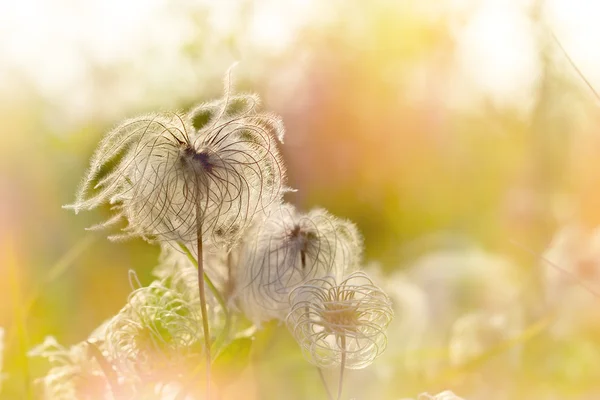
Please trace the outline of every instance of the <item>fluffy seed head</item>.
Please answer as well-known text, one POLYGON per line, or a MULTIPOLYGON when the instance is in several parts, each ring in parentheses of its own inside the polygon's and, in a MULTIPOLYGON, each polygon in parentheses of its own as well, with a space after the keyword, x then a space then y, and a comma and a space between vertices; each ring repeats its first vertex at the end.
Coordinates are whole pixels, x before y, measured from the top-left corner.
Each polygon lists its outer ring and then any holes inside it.
POLYGON ((45 377, 37 381, 43 385, 43 394, 45 399, 60 400, 87 399, 113 399, 112 392, 104 374, 98 363, 89 353, 88 343, 83 342, 68 348, 61 345, 52 337, 47 337, 43 343, 29 351, 29 356, 46 358, 51 363, 51 368, 45 377))
POLYGON ((543 254, 541 267, 545 292, 545 299, 548 307, 552 308, 555 314, 555 318, 550 329, 552 336, 563 339, 578 335, 582 332, 597 332, 600 328, 600 311, 597 300, 600 295, 600 227, 591 228, 579 223, 572 223, 561 228, 554 236, 549 246, 543 254))
POLYGON ((339 219, 320 209, 315 209, 306 214, 299 213, 293 206, 286 204, 274 209, 268 217, 259 223, 255 230, 250 233, 249 238, 242 246, 239 265, 241 278, 239 295, 242 308, 248 317, 257 323, 268 319, 277 318, 284 319, 289 307, 288 297, 292 289, 308 280, 329 275, 340 279, 347 271, 355 269, 360 261, 362 249, 362 243, 359 233, 352 223, 339 219))
MULTIPOLYGON (((486 352, 493 351, 495 347, 507 342, 522 333, 521 316, 516 313, 493 313, 479 311, 466 314, 456 320, 451 329, 448 347, 450 363, 456 366, 462 366, 485 354, 486 352)), ((501 357, 495 356, 495 360, 502 359, 504 363, 513 364, 518 361, 519 352, 519 346, 515 346, 504 352, 501 357)))
POLYGON ((332 277, 312 280, 296 288, 290 295, 291 310, 287 318, 288 327, 301 347, 309 362, 321 367, 332 367, 340 364, 344 353, 346 358, 345 368, 358 369, 368 366, 386 347, 385 331, 393 316, 391 301, 383 291, 374 284, 364 272, 354 272, 339 283, 332 277))
POLYGON ((435 395, 431 395, 428 393, 423 393, 418 396, 418 400, 463 400, 462 398, 456 395, 451 391, 447 390, 439 393, 435 395))
MULTIPOLYGON (((183 249, 164 244, 161 249, 160 262, 153 270, 153 274, 160 279, 168 283, 168 286, 185 296, 190 301, 194 301, 199 302, 197 266, 188 256, 183 249)), ((228 252, 222 249, 209 247, 206 250, 203 257, 204 268, 205 272, 209 277, 219 292, 228 299, 232 291, 232 287, 235 283, 234 268, 236 264, 233 259, 235 256, 233 251, 228 252)), ((209 302, 215 299, 209 298, 209 302)))
POLYGON ((91 209, 109 202, 113 207, 114 217, 93 228, 103 228, 125 220, 127 224, 121 234, 111 237, 117 239, 139 236, 151 241, 194 241, 200 225, 204 236, 228 244, 235 242, 242 234, 254 214, 279 201, 284 189, 284 170, 276 144, 277 139, 282 140, 284 129, 279 116, 257 111, 258 99, 255 95, 231 95, 228 90, 224 99, 195 107, 188 114, 176 113, 148 115, 128 120, 107 134, 101 142, 91 161, 91 167, 77 195, 75 203, 67 207, 78 211, 91 209))
POLYGON ((135 290, 130 296, 128 303, 109 324, 106 331, 106 342, 108 353, 121 374, 139 381, 134 384, 169 378, 176 379, 180 375, 193 370, 185 368, 201 357, 203 347, 202 342, 201 320, 199 302, 190 301, 182 294, 165 286, 163 282, 155 281, 149 286, 135 290))

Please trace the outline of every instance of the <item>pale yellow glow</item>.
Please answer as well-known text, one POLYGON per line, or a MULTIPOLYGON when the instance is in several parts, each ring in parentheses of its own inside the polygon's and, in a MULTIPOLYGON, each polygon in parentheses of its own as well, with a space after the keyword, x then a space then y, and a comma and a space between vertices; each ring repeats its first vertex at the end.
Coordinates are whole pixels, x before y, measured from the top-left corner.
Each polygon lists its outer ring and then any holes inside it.
POLYGON ((600 2, 595 0, 549 0, 548 4, 550 11, 549 16, 557 36, 573 60, 588 80, 593 84, 596 89, 600 91, 600 2))
POLYGON ((259 45, 265 46, 274 50, 283 50, 293 40, 294 36, 303 23, 308 23, 308 17, 311 9, 319 4, 310 0, 296 0, 280 1, 268 0, 259 3, 254 11, 250 33, 254 42, 259 45))
POLYGON ((538 69, 537 59, 538 55, 536 39, 533 35, 534 29, 526 14, 527 9, 517 2, 511 1, 485 1, 480 4, 473 13, 467 24, 458 36, 459 48, 458 52, 459 65, 466 78, 470 80, 478 90, 491 95, 496 99, 504 103, 518 102, 522 105, 531 92, 538 69))
MULTIPOLYGON (((105 66, 135 57, 140 51, 150 50, 165 53, 166 68, 175 68, 171 51, 189 39, 189 23, 181 23, 181 16, 168 0, 113 0, 91 1, 61 0, 2 0, 0 4, 0 86, 10 81, 13 73, 23 75, 44 93, 53 97, 84 83, 88 59, 105 66)), ((527 97, 537 75, 536 37, 527 13, 531 2, 523 0, 491 0, 469 1, 469 7, 465 6, 465 1, 447 0, 443 7, 458 7, 461 13, 467 14, 466 23, 457 33, 459 75, 479 91, 489 93, 503 101, 521 101, 527 97)), ((324 4, 313 0, 263 0, 249 3, 235 1, 203 2, 210 10, 210 26, 218 32, 228 32, 235 28, 231 14, 243 4, 253 4, 248 9, 246 44, 270 51, 283 51, 291 44, 300 27, 313 21, 320 16, 324 4)), ((600 2, 592 0, 548 0, 547 5, 550 22, 567 49, 591 82, 600 88, 600 2)), ((174 71, 165 71, 166 76, 174 71)))
POLYGON ((24 73, 43 89, 57 90, 81 79, 84 72, 85 58, 107 64, 126 57, 151 35, 152 39, 163 36, 151 34, 152 20, 159 14, 162 0, 132 0, 124 1, 114 0, 92 1, 47 0, 26 0, 12 1, 8 0, 0 3, 0 60, 3 60, 0 69, 13 69, 24 73))

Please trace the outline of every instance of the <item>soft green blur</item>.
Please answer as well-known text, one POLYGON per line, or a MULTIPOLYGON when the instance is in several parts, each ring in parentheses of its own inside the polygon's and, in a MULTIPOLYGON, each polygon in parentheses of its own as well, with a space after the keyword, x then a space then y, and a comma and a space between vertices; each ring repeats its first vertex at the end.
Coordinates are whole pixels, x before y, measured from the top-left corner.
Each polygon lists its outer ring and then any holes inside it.
MULTIPOLYGON (((291 187, 299 190, 287 198, 304 210, 318 205, 355 222, 365 237, 365 263, 377 261, 387 274, 402 269, 422 255, 468 241, 513 260, 524 278, 533 270, 534 278, 526 281, 526 333, 517 338, 516 345, 525 347, 522 364, 513 370, 472 368, 488 372, 482 377, 469 371, 444 370, 431 376, 399 376, 378 382, 377 362, 365 371, 350 371, 348 396, 359 399, 415 397, 421 391, 437 392, 451 388, 468 393, 483 380, 501 386, 505 380, 516 382, 515 398, 592 398, 600 392, 600 343, 595 332, 582 334, 556 348, 544 335, 548 327, 536 304, 541 303, 543 281, 534 271, 557 228, 574 221, 590 228, 600 223, 597 121, 600 109, 555 42, 541 2, 524 8, 523 14, 530 22, 536 65, 525 100, 497 100, 493 94, 471 89, 467 77, 456 72, 459 31, 468 24, 477 6, 456 11, 442 3, 398 0, 310 2, 290 38, 281 42, 276 29, 249 37, 253 18, 263 2, 249 0, 227 7, 221 30, 215 31, 214 6, 177 3, 162 6, 176 25, 185 26, 184 34, 163 44, 139 41, 140 48, 123 49, 127 56, 109 62, 87 55, 84 41, 77 62, 81 78, 62 88, 57 77, 50 90, 35 82, 29 71, 44 70, 45 65, 6 68, 0 96, 1 139, 0 159, 0 326, 7 328, 2 398, 21 399, 48 366, 25 356, 27 350, 51 334, 64 344, 77 343, 124 305, 130 289, 127 270, 135 269, 144 285, 152 281, 150 270, 157 263, 158 249, 139 240, 125 243, 109 243, 103 234, 83 230, 108 216, 108 209, 76 215, 60 208, 73 200, 77 185, 102 134, 126 117, 161 109, 182 109, 221 95, 223 74, 234 61, 239 61, 234 73, 238 89, 260 93, 267 109, 283 116, 287 131, 283 148, 291 187)), ((324 398, 316 370, 306 363, 284 327, 272 326, 256 337, 255 363, 244 372, 236 390, 258 400, 324 398)), ((70 60, 65 58, 63 76, 69 76, 70 60)))

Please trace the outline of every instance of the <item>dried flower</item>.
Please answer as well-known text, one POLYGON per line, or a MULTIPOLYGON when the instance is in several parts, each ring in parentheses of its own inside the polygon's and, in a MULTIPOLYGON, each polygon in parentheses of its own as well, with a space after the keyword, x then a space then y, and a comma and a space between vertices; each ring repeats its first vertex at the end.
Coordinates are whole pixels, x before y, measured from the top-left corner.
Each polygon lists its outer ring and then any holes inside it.
POLYGON ((136 379, 143 383, 164 379, 175 378, 192 370, 185 367, 190 363, 197 364, 203 351, 199 300, 190 301, 182 294, 165 286, 163 282, 155 281, 150 286, 137 289, 131 294, 127 305, 112 319, 106 330, 106 343, 109 355, 122 375, 136 379))
MULTIPOLYGON (((521 314, 516 312, 492 313, 480 311, 473 312, 463 315, 453 324, 449 340, 449 358, 452 365, 461 366, 481 357, 487 352, 493 351, 495 347, 508 342, 522 332, 522 325, 521 314)), ((520 347, 516 345, 502 352, 502 363, 514 364, 518 360, 520 347)), ((495 354, 496 362, 499 357, 495 354)))
POLYGON ((421 257, 414 263, 407 268, 407 278, 427 293, 428 301, 428 319, 430 323, 427 339, 433 345, 441 345, 454 321, 462 315, 465 309, 479 308, 490 310, 504 309, 510 301, 518 295, 521 286, 516 284, 515 279, 517 268, 508 258, 492 253, 486 252, 476 247, 469 246, 464 248, 451 248, 433 252, 421 257))
POLYGON ((332 277, 312 280, 296 288, 290 295, 291 311, 287 318, 288 327, 299 344, 308 360, 319 367, 330 367, 342 364, 343 359, 346 368, 355 369, 363 368, 370 364, 386 347, 386 338, 385 331, 393 316, 391 301, 384 292, 375 285, 364 272, 354 272, 339 283, 332 277))
POLYGON ((247 317, 257 323, 274 318, 283 319, 289 310, 289 294, 295 287, 312 279, 331 275, 337 279, 342 278, 345 273, 354 269, 360 261, 362 249, 362 240, 355 226, 348 221, 338 219, 322 209, 315 209, 306 214, 299 213, 292 205, 286 204, 274 209, 267 218, 258 223, 256 229, 249 234, 249 239, 243 244, 239 258, 239 267, 241 278, 239 285, 239 293, 241 306, 247 317))
POLYGON ((589 228, 580 224, 573 223, 562 228, 556 233, 542 258, 542 270, 547 304, 555 311, 555 319, 550 329, 554 337, 561 338, 569 338, 582 332, 594 332, 600 328, 599 320, 600 314, 597 303, 600 292, 600 227, 589 228))
MULTIPOLYGON (((153 269, 153 275, 164 281, 167 286, 175 290, 183 295, 190 301, 199 301, 198 287, 197 266, 182 249, 167 245, 163 245, 161 249, 159 264, 153 269)), ((206 273, 219 292, 227 296, 232 291, 229 287, 232 283, 231 269, 234 267, 231 261, 232 253, 223 250, 219 248, 211 248, 204 253, 203 261, 206 273)))
POLYGON ((456 395, 451 391, 447 390, 449 391, 444 391, 439 393, 435 395, 431 395, 427 393, 423 393, 418 396, 418 400, 463 400, 462 398, 456 395))
POLYGON ((599 284, 600 278, 600 264, 598 260, 600 256, 600 227, 589 229, 580 225, 573 224, 563 228, 556 233, 544 254, 544 268, 547 290, 548 300, 551 304, 564 296, 570 288, 576 287, 583 291, 582 285, 593 288, 599 284))
POLYGON ((51 368, 45 377, 38 380, 44 386, 44 398, 53 400, 106 399, 113 399, 114 397, 105 375, 97 361, 88 353, 89 343, 83 342, 68 348, 61 345, 52 337, 47 337, 43 343, 37 346, 29 352, 29 356, 37 356, 46 358, 51 364, 51 368))
POLYGON ((280 118, 274 115, 257 111, 258 99, 255 95, 231 95, 228 89, 223 100, 200 105, 187 114, 176 113, 149 115, 128 120, 107 134, 92 157, 90 169, 79 190, 74 204, 66 207, 79 211, 92 209, 107 202, 113 206, 114 216, 96 228, 107 227, 125 219, 127 223, 122 234, 110 236, 117 239, 139 236, 148 240, 192 242, 196 240, 199 230, 217 241, 235 242, 255 213, 280 200, 284 187, 284 170, 275 141, 283 139, 284 130, 280 118))

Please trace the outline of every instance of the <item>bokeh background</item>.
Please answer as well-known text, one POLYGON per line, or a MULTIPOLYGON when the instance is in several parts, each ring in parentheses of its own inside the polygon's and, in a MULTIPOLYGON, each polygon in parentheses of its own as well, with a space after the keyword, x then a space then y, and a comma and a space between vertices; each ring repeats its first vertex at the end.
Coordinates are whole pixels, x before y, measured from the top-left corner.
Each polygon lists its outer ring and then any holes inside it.
MULTIPOLYGON (((266 109, 282 114, 287 130, 284 151, 290 186, 299 190, 287 199, 305 210, 318 205, 355 222, 365 237, 365 264, 377 263, 381 281, 416 266, 412 276, 427 295, 450 289, 467 298, 461 311, 469 312, 483 290, 502 297, 504 292, 487 268, 494 253, 510 264, 511 283, 520 294, 504 304, 521 307, 522 335, 500 353, 522 350, 516 368, 475 365, 478 375, 437 368, 434 373, 372 366, 373 371, 355 373, 356 398, 399 398, 447 388, 483 399, 505 375, 516 384, 504 398, 597 398, 600 392, 600 352, 595 327, 578 327, 561 339, 551 338, 552 322, 545 323, 548 296, 555 296, 544 276, 549 264, 540 260, 566 226, 580 233, 549 269, 564 267, 591 245, 586 240, 600 220, 600 105, 592 87, 600 88, 600 5, 596 1, 574 0, 357 0, 124 1, 1 0, 0 15, 0 326, 5 327, 4 381, 0 395, 8 399, 23 398, 32 379, 45 368, 26 357, 26 350, 52 334, 65 344, 75 344, 123 306, 131 289, 126 272, 133 268, 147 284, 159 250, 141 241, 116 244, 83 229, 105 218, 108 209, 76 216, 60 207, 70 202, 101 135, 124 118, 151 111, 182 109, 222 94, 224 73, 236 60, 235 78, 238 89, 260 93, 266 109), (470 262, 476 272, 470 286, 455 278, 470 262), (378 388, 377 395, 359 391, 365 381, 378 388), (492 281, 490 286, 479 286, 479 279, 492 281), (580 72, 569 61, 559 41, 580 72)), ((304 365, 290 340, 282 335, 282 346, 270 356, 270 380, 255 370, 252 389, 258 398, 283 398, 292 372, 299 399, 309 397, 306 386, 318 385, 318 377, 304 365)), ((390 337, 390 343, 406 342, 405 332, 439 331, 436 321, 450 318, 447 311, 423 311, 417 308, 399 311, 396 318, 407 325, 390 337)), ((590 257, 586 278, 593 282, 596 258, 590 257)), ((404 365, 406 356, 388 360, 392 366, 404 365)), ((600 301, 592 294, 586 303, 593 309, 600 301)), ((398 282, 400 296, 409 297, 398 282)), ((568 285, 582 286, 575 278, 568 285)), ((581 318, 594 320, 591 312, 581 318)))

